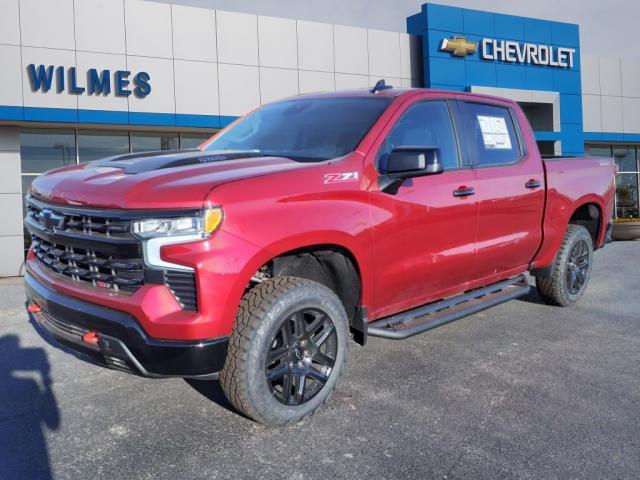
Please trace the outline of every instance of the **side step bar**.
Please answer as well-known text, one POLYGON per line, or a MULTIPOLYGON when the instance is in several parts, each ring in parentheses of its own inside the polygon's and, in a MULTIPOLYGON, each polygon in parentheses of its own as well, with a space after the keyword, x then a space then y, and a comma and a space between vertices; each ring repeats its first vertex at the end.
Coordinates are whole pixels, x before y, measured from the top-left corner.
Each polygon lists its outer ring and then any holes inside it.
POLYGON ((518 297, 526 295, 531 290, 525 274, 468 292, 461 295, 432 303, 401 313, 372 322, 368 326, 368 335, 394 339, 402 339, 437 327, 518 297))

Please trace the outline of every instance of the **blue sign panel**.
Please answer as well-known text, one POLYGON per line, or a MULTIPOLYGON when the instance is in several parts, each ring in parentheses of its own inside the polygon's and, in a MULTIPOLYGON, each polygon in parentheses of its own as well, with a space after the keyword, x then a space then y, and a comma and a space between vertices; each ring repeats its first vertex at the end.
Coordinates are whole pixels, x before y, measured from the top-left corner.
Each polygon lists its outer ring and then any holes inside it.
POLYGON ((582 125, 582 98, 581 93, 579 25, 467 9, 433 4, 423 4, 421 12, 407 19, 408 33, 423 37, 423 58, 425 87, 469 91, 474 87, 485 87, 554 92, 560 95, 560 132, 535 132, 539 140, 560 140, 564 155, 581 155, 584 149, 584 137, 582 125))

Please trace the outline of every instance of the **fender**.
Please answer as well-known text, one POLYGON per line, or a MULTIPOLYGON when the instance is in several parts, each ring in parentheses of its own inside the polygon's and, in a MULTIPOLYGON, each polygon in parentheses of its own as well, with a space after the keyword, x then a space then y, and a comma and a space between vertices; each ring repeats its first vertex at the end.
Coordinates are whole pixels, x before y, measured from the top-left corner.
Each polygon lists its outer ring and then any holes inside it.
POLYGON ((269 261, 292 251, 319 246, 338 247, 350 253, 361 278, 361 289, 362 295, 361 302, 364 306, 370 303, 373 291, 372 284, 372 264, 371 249, 366 249, 353 237, 343 232, 326 230, 322 231, 311 231, 283 238, 268 245, 262 246, 256 254, 249 259, 236 280, 243 290, 257 271, 269 261))
POLYGON ((540 270, 552 265, 563 240, 571 218, 578 209, 589 204, 594 204, 600 209, 600 222, 596 248, 605 242, 608 217, 606 208, 602 198, 595 194, 587 194, 574 201, 554 190, 548 190, 548 206, 545 215, 543 228, 544 238, 541 246, 529 268, 540 270))
POLYGON ((329 231, 311 231, 283 238, 267 246, 258 245, 223 228, 206 241, 182 244, 168 245, 162 248, 162 259, 189 266, 197 270, 198 290, 201 294, 199 300, 202 311, 203 318, 209 318, 211 322, 204 337, 212 337, 227 336, 231 334, 239 304, 254 274, 271 259, 293 250, 321 245, 334 245, 350 252, 361 275, 362 287, 362 303, 366 305, 372 293, 371 282, 371 259, 368 251, 358 244, 356 239, 343 232, 329 231))
POLYGON ((373 260, 370 253, 371 249, 367 249, 355 238, 343 232, 335 231, 319 231, 315 232, 307 232, 282 239, 263 248, 272 256, 260 265, 261 267, 267 261, 291 251, 318 246, 331 246, 338 247, 345 250, 350 253, 355 262, 355 266, 361 275, 362 287, 362 298, 365 305, 371 294, 370 281, 373 274, 372 269, 372 264, 373 260), (314 241, 310 242, 308 237, 312 237, 314 241))

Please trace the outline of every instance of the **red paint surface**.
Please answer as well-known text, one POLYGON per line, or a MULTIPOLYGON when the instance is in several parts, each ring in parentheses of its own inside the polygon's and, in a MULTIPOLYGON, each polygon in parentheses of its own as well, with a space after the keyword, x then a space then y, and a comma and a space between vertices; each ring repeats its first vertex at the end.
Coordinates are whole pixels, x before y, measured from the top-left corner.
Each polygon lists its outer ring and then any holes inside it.
MULTIPOLYGON (((613 210, 615 166, 611 160, 591 159, 541 160, 531 129, 519 107, 514 102, 490 97, 426 90, 407 90, 398 95, 351 155, 321 163, 300 163, 282 158, 254 158, 172 168, 128 176, 114 168, 93 168, 83 165, 63 168, 41 176, 33 183, 35 195, 53 203, 132 209, 199 208, 207 203, 223 206, 225 218, 221 228, 205 241, 163 247, 163 259, 195 268, 199 298, 198 313, 182 311, 165 286, 148 284, 129 297, 54 277, 29 256, 26 264, 34 275, 63 293, 133 314, 152 338, 197 339, 230 335, 239 301, 253 274, 271 258, 291 250, 314 245, 337 245, 351 252, 362 277, 362 304, 368 308, 369 321, 508 277, 552 263, 573 212, 582 205, 593 202, 602 211, 598 245, 604 244, 606 227, 613 210), (399 115, 413 102, 431 98, 471 99, 513 107, 521 126, 528 154, 515 165, 464 169, 408 180, 394 196, 379 191, 374 161, 377 150, 399 115), (356 171, 357 181, 326 183, 327 175, 356 171), (462 186, 474 187, 476 196, 454 197, 451 193, 462 186), (543 182, 540 188, 526 189, 525 183, 533 179, 543 182)), ((396 89, 380 95, 397 95, 396 89)))

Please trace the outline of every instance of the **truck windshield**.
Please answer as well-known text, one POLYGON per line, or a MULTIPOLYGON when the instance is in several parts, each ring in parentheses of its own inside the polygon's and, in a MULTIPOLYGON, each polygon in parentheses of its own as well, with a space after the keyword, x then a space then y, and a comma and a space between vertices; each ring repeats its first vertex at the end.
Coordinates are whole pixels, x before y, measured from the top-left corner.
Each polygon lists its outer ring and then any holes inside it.
POLYGON ((228 150, 249 152, 253 155, 280 156, 300 161, 321 161, 340 157, 354 150, 365 135, 390 103, 392 99, 379 97, 299 99, 268 104, 238 122, 228 130, 217 136, 204 148, 208 151, 221 151, 228 150))

